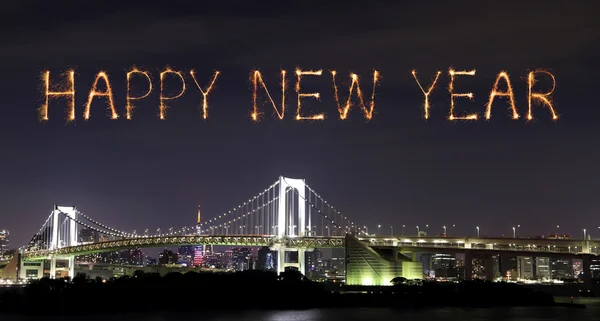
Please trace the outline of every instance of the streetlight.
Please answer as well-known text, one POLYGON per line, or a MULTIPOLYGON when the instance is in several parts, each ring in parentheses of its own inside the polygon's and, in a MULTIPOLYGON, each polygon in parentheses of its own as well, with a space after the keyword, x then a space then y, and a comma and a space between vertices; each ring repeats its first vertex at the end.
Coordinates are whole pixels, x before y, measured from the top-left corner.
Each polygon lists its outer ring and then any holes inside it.
POLYGON ((381 225, 378 225, 377 230, 377 235, 379 236, 380 235, 380 231, 381 225))
POLYGON ((452 226, 452 232, 454 236, 454 231, 455 225, 454 223, 452 226))
POLYGON ((401 236, 403 236, 404 232, 405 225, 403 223, 401 231, 401 236))
POLYGON ((477 236, 479 239, 480 235, 480 227, 478 226, 476 228, 477 232, 477 236))
POLYGON ((368 231, 368 227, 366 226, 362 227, 365 229, 365 232, 367 236, 369 235, 368 231))
POLYGON ((513 238, 516 238, 516 229, 513 225, 512 229, 513 231, 513 238))
POLYGON ((586 239, 586 230, 584 227, 583 232, 583 238, 585 242, 586 239))
POLYGON ((444 236, 447 236, 447 230, 445 224, 443 227, 444 232, 444 236))
POLYGON ((391 236, 392 238, 394 235, 393 230, 393 226, 390 226, 391 236))
POLYGON ((419 235, 420 229, 419 231, 419 226, 416 226, 417 232, 417 236, 419 236, 419 235))
POLYGON ((427 235, 428 229, 428 224, 426 224, 425 234, 427 235))

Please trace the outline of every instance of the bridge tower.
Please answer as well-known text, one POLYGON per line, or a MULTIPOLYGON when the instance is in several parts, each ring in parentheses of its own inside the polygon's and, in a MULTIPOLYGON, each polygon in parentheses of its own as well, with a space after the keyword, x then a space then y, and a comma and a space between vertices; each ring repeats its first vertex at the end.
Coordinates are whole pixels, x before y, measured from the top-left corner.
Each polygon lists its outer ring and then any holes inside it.
MULTIPOLYGON (((44 227, 48 236, 45 246, 48 250, 53 251, 66 247, 78 245, 77 211, 75 207, 68 207, 55 205, 44 227)), ((48 258, 50 262, 50 278, 55 278, 56 274, 56 260, 68 260, 68 276, 73 278, 75 274, 75 258, 73 255, 65 256, 58 256, 52 253, 48 258)), ((21 260, 20 267, 20 278, 25 278, 27 270, 32 270, 31 263, 21 260)), ((37 269, 41 269, 44 265, 40 265, 37 269)), ((42 272, 40 271, 38 275, 42 272)))
MULTIPOLYGON (((304 179, 293 179, 280 176, 279 181, 278 206, 276 235, 278 239, 301 237, 308 236, 307 229, 306 192, 307 188, 304 179), (289 190, 293 190, 292 196, 297 195, 298 197, 296 202, 293 197, 285 198, 289 190)), ((278 255, 277 273, 282 273, 286 267, 296 267, 304 275, 306 271, 305 262, 305 253, 311 249, 305 249, 289 248, 280 243, 273 246, 272 249, 276 251, 278 255), (298 263, 286 262, 286 254, 292 252, 296 252, 298 256, 298 263)))
MULTIPOLYGON (((52 218, 52 228, 50 250, 56 250, 64 247, 75 246, 77 245, 78 232, 77 229, 77 211, 75 207, 67 207, 55 205, 51 214, 52 218), (63 222, 60 222, 60 218, 64 218, 63 222)), ((72 255, 66 257, 68 264, 68 276, 72 279, 75 275, 75 257, 72 255)), ((56 263, 57 257, 53 254, 50 259, 50 277, 55 279, 56 273, 56 263)))

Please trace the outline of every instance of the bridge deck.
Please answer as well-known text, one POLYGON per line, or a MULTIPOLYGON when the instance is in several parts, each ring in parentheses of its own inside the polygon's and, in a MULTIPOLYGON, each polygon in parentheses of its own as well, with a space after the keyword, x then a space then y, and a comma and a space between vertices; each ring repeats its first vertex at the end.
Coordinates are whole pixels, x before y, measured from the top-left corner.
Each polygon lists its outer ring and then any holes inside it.
MULTIPOLYGON (((85 244, 61 248, 56 250, 32 249, 27 250, 22 254, 25 260, 45 259, 51 256, 76 256, 104 252, 116 251, 131 248, 140 248, 170 246, 201 245, 244 246, 252 247, 273 246, 277 245, 289 248, 341 248, 345 246, 344 236, 312 237, 287 237, 280 239, 273 236, 247 235, 179 235, 177 236, 142 237, 85 244)), ((555 253, 571 255, 586 253, 600 254, 600 241, 596 240, 552 239, 518 238, 474 238, 452 237, 414 237, 359 237, 359 240, 372 247, 398 247, 413 251, 421 251, 462 252, 466 250, 481 251, 539 253, 555 253)))

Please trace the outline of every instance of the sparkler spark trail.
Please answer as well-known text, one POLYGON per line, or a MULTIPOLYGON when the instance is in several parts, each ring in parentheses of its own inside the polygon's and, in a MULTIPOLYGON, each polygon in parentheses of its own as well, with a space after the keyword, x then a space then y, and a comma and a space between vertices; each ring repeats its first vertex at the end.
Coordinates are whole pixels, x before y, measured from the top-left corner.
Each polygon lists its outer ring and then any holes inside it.
POLYGON ((282 94, 281 109, 279 110, 277 106, 269 92, 264 82, 260 71, 256 70, 253 73, 252 84, 253 82, 253 111, 251 117, 253 121, 258 121, 260 114, 258 110, 257 99, 257 94, 259 82, 265 92, 275 111, 279 119, 283 120, 285 113, 285 102, 286 80, 286 71, 281 69, 281 82, 282 94))
POLYGON ((556 87, 556 80, 553 74, 547 71, 543 70, 538 70, 528 73, 528 114, 527 116, 528 120, 533 120, 532 109, 533 101, 537 100, 543 105, 547 105, 552 115, 552 120, 557 120, 558 116, 555 111, 550 100, 550 96, 554 91, 556 87), (536 81, 535 76, 536 73, 542 73, 548 75, 552 80, 552 88, 549 92, 545 93, 539 93, 533 92, 533 87, 536 81))
POLYGON ((300 93, 301 87, 301 82, 302 76, 308 75, 321 76, 322 74, 322 70, 312 71, 303 71, 299 69, 296 69, 297 80, 296 84, 297 100, 297 109, 296 120, 322 120, 326 117, 323 113, 310 116, 301 116, 301 99, 304 98, 310 97, 314 98, 318 100, 321 98, 319 93, 300 93))
POLYGON ((473 100, 473 96, 474 96, 472 92, 464 93, 454 93, 454 84, 455 76, 463 75, 474 76, 477 70, 463 71, 456 71, 450 68, 449 73, 451 78, 449 86, 449 90, 451 97, 451 102, 449 120, 477 120, 478 117, 477 114, 471 114, 464 116, 458 117, 454 115, 455 102, 455 98, 460 97, 465 97, 473 100))
POLYGON ((64 91, 50 91, 50 71, 43 72, 41 77, 44 82, 45 86, 45 103, 38 109, 39 117, 41 121, 49 121, 49 102, 51 97, 57 97, 66 96, 70 98, 66 112, 66 118, 69 122, 75 120, 75 72, 71 70, 64 73, 68 80, 68 86, 64 86, 64 83, 59 86, 62 87, 69 87, 64 89, 64 91))
POLYGON ((429 118, 430 105, 429 102, 429 96, 435 87, 437 81, 441 73, 441 71, 437 71, 436 75, 434 79, 429 88, 425 91, 418 79, 415 70, 414 71, 413 69, 412 74, 418 85, 423 93, 425 98, 424 105, 424 118, 427 119, 429 118))
POLYGON ((203 96, 203 103, 202 107, 203 115, 203 119, 207 119, 208 113, 208 108, 207 97, 211 90, 220 72, 218 71, 215 72, 211 81, 209 85, 206 90, 203 90, 201 86, 199 84, 195 76, 195 71, 191 69, 190 74, 197 87, 201 92, 203 96))
POLYGON ((520 117, 516 109, 514 93, 512 87, 509 76, 505 71, 502 71, 498 74, 490 94, 489 100, 486 109, 485 117, 488 121, 491 117, 491 111, 493 102, 496 97, 509 97, 510 107, 512 111, 512 119, 516 120, 520 117), (502 92, 498 91, 498 86, 501 79, 504 79, 507 85, 507 92, 502 92))
POLYGON ((165 102, 165 101, 169 100, 173 100, 181 97, 185 93, 186 89, 186 83, 181 71, 174 71, 168 67, 160 73, 160 95, 159 114, 160 120, 164 120, 166 116, 166 111, 168 107, 165 102), (172 74, 178 76, 181 82, 182 86, 181 92, 177 95, 169 97, 164 96, 164 79, 167 74, 172 74))
POLYGON ((126 119, 131 120, 132 118, 132 112, 135 107, 132 103, 133 100, 138 100, 143 99, 149 96, 153 89, 152 82, 151 78, 148 72, 139 70, 134 67, 126 74, 127 83, 126 106, 126 119), (147 92, 143 95, 136 97, 131 97, 131 85, 130 83, 131 77, 136 74, 143 75, 148 82, 148 88, 147 92))
POLYGON ((373 115, 375 104, 375 89, 377 85, 379 78, 379 72, 376 70, 374 70, 373 75, 373 89, 370 103, 368 108, 365 106, 363 94, 360 88, 359 80, 359 76, 354 73, 350 74, 351 79, 351 83, 349 87, 349 93, 344 107, 341 106, 339 97, 338 92, 338 88, 336 82, 336 71, 331 71, 332 76, 333 80, 334 91, 334 95, 338 110, 340 114, 340 119, 345 120, 352 105, 351 99, 354 90, 359 100, 360 106, 367 120, 371 120, 373 115))
POLYGON ((114 103, 114 99, 109 79, 107 73, 102 71, 97 74, 91 90, 90 91, 86 105, 84 113, 84 119, 89 120, 92 102, 95 97, 107 97, 108 108, 111 115, 111 119, 116 120, 119 116, 116 110, 114 103), (99 92, 97 87, 99 80, 103 80, 106 85, 106 90, 103 92, 99 92))

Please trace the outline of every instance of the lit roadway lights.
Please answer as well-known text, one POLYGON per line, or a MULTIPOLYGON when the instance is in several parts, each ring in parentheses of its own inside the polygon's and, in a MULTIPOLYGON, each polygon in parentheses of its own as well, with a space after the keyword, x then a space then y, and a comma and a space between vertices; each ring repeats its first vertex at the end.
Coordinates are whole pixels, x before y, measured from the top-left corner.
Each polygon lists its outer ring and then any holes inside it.
MULTIPOLYGON (((214 72, 203 89, 194 70, 187 73, 167 67, 159 73, 159 86, 158 117, 162 120, 166 119, 168 104, 182 97, 187 91, 186 78, 190 78, 202 95, 201 109, 201 117, 207 120, 209 107, 208 96, 214 91, 216 82, 220 75, 219 71, 214 72), (179 89, 167 94, 167 83, 173 83, 179 89)), ((372 76, 372 87, 369 103, 365 99, 365 95, 360 87, 360 76, 351 72, 347 95, 342 97, 336 81, 337 71, 330 71, 332 78, 333 96, 340 120, 346 120, 353 106, 360 109, 365 120, 370 120, 374 117, 376 89, 381 79, 380 71, 374 70, 372 76)), ((69 123, 76 119, 75 103, 76 96, 75 71, 69 70, 61 76, 60 80, 51 83, 51 71, 44 71, 41 76, 44 87, 45 101, 38 110, 40 121, 49 121, 49 100, 61 98, 67 100, 66 118, 69 123)), ((553 120, 557 120, 558 116, 553 106, 551 97, 556 87, 556 80, 553 74, 545 70, 536 70, 527 73, 527 120, 533 120, 533 107, 536 103, 549 109, 553 120), (552 81, 551 90, 544 92, 538 91, 534 88, 539 78, 552 81)), ((271 105, 277 119, 284 120, 286 112, 286 93, 288 89, 287 71, 281 70, 281 92, 280 103, 277 103, 267 86, 260 71, 254 70, 251 74, 251 81, 253 85, 251 121, 259 122, 263 113, 258 106, 266 103, 271 105), (266 100, 260 103, 259 92, 261 99, 266 100)), ((154 90, 153 81, 149 71, 132 67, 126 74, 125 119, 131 120, 133 116, 134 104, 149 97, 154 90), (143 90, 135 96, 133 83, 143 81, 143 90)), ((111 85, 108 73, 103 70, 96 74, 94 82, 88 93, 83 118, 89 120, 91 113, 92 103, 101 98, 106 101, 109 119, 119 120, 119 112, 114 97, 114 89, 111 85), (102 91, 98 89, 101 85, 106 88, 102 91)), ((483 117, 487 120, 491 119, 493 103, 499 98, 507 98, 512 120, 520 119, 515 100, 515 96, 512 84, 507 72, 501 71, 497 76, 489 94, 483 117), (500 85, 505 85, 506 91, 499 90, 500 85)), ((457 110, 457 99, 462 98, 474 100, 476 95, 472 92, 456 90, 455 81, 458 76, 476 76, 476 70, 460 70, 448 69, 449 78, 448 91, 450 102, 448 119, 451 121, 462 120, 474 121, 480 118, 477 113, 462 115, 457 110)), ((297 121, 324 121, 327 115, 323 112, 310 115, 302 114, 302 103, 305 98, 322 99, 321 94, 317 92, 311 93, 302 92, 301 83, 308 76, 323 77, 323 69, 303 70, 299 68, 295 70, 296 114, 292 117, 297 121)), ((412 75, 420 91, 424 97, 424 119, 431 118, 431 96, 439 82, 441 71, 437 71, 429 85, 425 88, 417 76, 417 72, 413 70, 412 75)))

